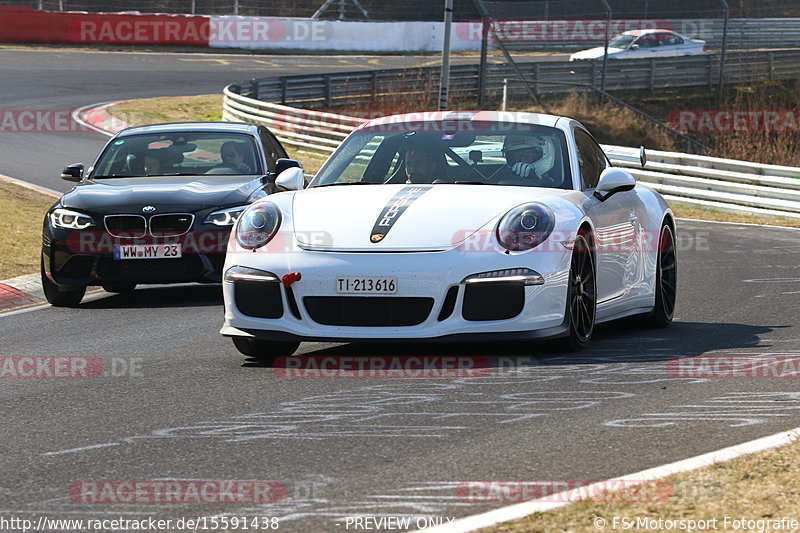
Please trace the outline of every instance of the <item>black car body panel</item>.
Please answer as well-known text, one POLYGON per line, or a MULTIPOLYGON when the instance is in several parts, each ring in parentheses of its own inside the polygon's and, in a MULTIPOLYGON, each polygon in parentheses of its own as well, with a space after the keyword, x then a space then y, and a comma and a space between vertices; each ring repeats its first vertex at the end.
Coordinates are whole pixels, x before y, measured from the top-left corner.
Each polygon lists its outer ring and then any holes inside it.
MULTIPOLYGON (((220 282, 231 225, 217 225, 205 221, 215 211, 244 206, 272 191, 276 161, 287 156, 282 146, 264 126, 226 123, 176 123, 129 128, 111 138, 95 161, 72 190, 62 196, 45 215, 43 228, 42 273, 51 282, 60 287, 148 283, 220 282), (95 169, 107 151, 137 135, 199 135, 221 133, 247 137, 255 148, 251 163, 258 172, 243 174, 154 175, 126 177, 122 174, 109 177, 97 177, 95 169), (180 245, 180 258, 123 258, 119 247, 133 249, 129 246, 180 245), (80 229, 56 226, 52 216, 55 211, 65 209, 89 217, 95 225, 80 229)), ((210 158, 208 168, 214 168, 213 153, 204 152, 210 158)))

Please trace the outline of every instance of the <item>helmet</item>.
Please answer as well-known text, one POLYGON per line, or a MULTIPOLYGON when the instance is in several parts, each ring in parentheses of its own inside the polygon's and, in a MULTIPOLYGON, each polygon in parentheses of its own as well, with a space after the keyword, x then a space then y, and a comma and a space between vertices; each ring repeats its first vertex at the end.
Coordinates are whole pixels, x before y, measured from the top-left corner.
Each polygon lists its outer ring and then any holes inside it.
POLYGON ((522 149, 541 148, 540 145, 535 142, 534 138, 530 136, 514 135, 510 135, 505 138, 502 151, 506 153, 513 151, 522 149))

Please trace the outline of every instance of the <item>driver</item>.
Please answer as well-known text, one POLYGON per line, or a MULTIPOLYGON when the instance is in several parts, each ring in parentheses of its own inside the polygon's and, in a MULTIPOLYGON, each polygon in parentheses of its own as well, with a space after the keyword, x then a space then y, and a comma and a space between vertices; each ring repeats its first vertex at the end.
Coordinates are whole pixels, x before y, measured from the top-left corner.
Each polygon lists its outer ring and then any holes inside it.
POLYGON ((539 145, 535 143, 535 139, 530 136, 514 135, 510 135, 505 138, 502 150, 503 154, 506 159, 507 165, 511 172, 517 177, 526 179, 539 178, 536 172, 535 163, 543 157, 543 148, 539 145))
POLYGON ((425 144, 418 144, 408 148, 405 158, 405 170, 407 183, 424 183, 429 184, 433 182, 440 170, 440 164, 442 153, 437 149, 435 145, 425 144))

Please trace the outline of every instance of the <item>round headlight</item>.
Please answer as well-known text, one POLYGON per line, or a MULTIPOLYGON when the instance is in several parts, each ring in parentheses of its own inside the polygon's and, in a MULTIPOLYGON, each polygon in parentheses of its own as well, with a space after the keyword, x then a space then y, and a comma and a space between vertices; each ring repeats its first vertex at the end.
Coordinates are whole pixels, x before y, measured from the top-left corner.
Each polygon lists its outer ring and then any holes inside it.
POLYGON ((279 208, 274 204, 267 202, 265 203, 255 204, 250 207, 240 216, 236 230, 236 239, 239 245, 247 249, 257 249, 267 244, 275 235, 280 227, 281 219, 281 213, 279 208))
POLYGON ((512 251, 523 251, 532 249, 546 240, 553 230, 555 223, 555 217, 551 209, 542 203, 528 203, 517 207, 508 212, 501 220, 497 228, 497 237, 500 244, 505 248, 512 251))

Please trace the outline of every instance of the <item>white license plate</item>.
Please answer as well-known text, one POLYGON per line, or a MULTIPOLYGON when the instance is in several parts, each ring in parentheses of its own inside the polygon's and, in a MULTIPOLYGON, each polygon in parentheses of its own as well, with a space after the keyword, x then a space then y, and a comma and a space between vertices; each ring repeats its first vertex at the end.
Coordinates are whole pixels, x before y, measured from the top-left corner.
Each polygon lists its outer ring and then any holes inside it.
POLYGON ((114 259, 120 260, 131 259, 170 259, 182 257, 182 249, 180 244, 154 244, 152 245, 115 245, 114 252, 114 259))
POLYGON ((388 277, 345 277, 336 279, 336 290, 338 294, 396 294, 397 290, 397 283, 396 278, 388 277))

